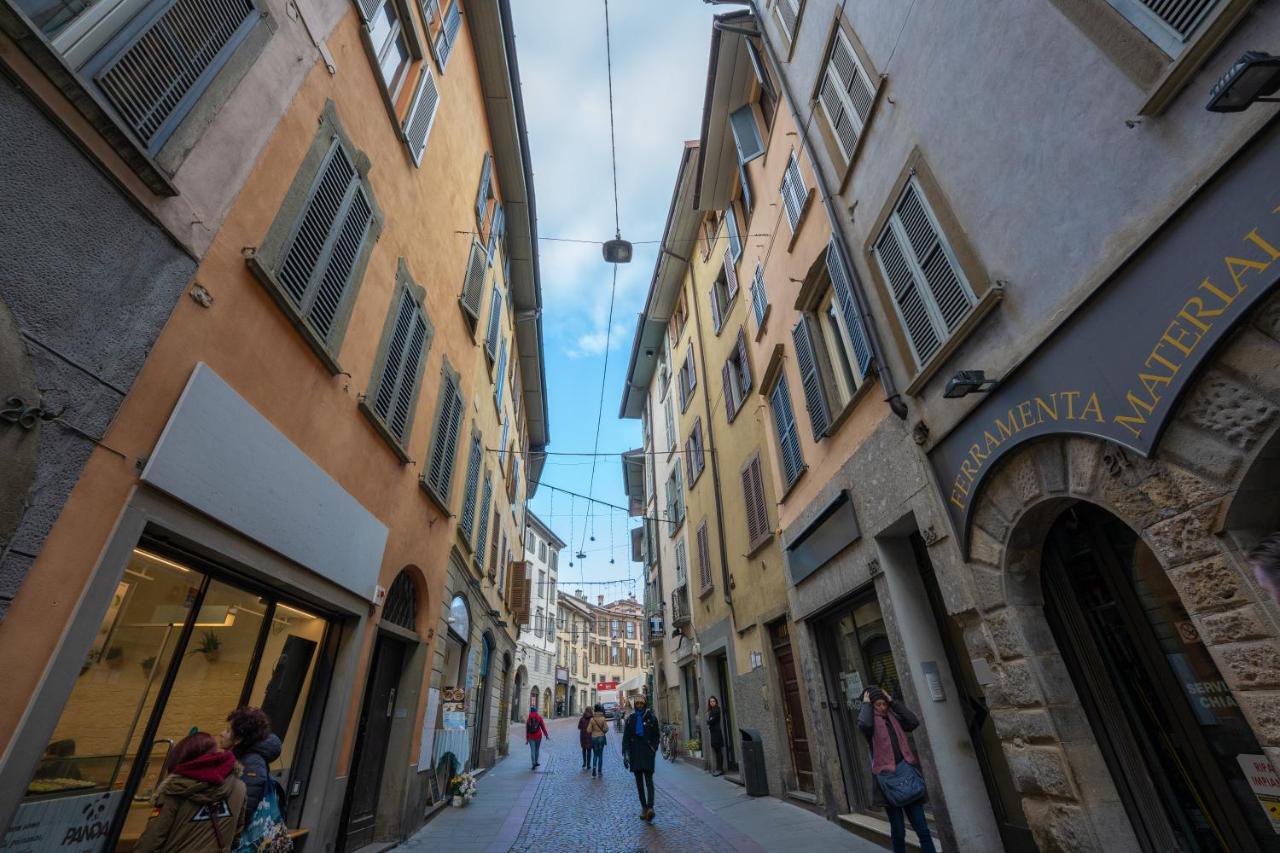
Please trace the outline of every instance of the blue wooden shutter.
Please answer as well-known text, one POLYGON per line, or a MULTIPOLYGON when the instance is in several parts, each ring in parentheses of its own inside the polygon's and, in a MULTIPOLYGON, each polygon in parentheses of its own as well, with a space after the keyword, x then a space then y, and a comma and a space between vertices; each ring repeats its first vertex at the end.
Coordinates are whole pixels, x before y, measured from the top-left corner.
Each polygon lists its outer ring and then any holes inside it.
POLYGON ((865 379, 870 368, 871 351, 865 328, 858 310, 852 290, 852 282, 841 256, 837 242, 833 236, 827 249, 826 264, 833 288, 854 352, 855 359, 861 378, 865 379))
POLYGON ((503 298, 500 290, 496 284, 492 287, 491 304, 485 341, 486 354, 492 359, 496 357, 498 340, 500 329, 501 311, 503 298))
POLYGON ((753 310, 758 327, 763 324, 765 317, 765 311, 769 304, 764 281, 762 265, 757 264, 753 278, 752 287, 753 310))
POLYGON ((468 541, 471 539, 475 518, 476 502, 480 468, 482 463, 482 445, 479 433, 473 436, 470 448, 464 492, 464 498, 459 520, 459 527, 468 541))
POLYGON ((802 315, 792 330, 803 392, 810 418, 814 440, 818 441, 825 436, 830 425, 830 413, 820 373, 819 364, 813 347, 811 334, 807 318, 802 315))
POLYGON ((482 566, 489 528, 488 520, 493 491, 492 476, 491 472, 485 471, 480 510, 478 516, 479 526, 474 554, 477 566, 482 566))
POLYGON ((501 408, 505 384, 505 374, 507 359, 507 342, 505 337, 502 337, 500 345, 500 350, 495 377, 495 402, 499 409, 501 408))
POLYGON ((803 470, 803 461, 787 381, 785 376, 780 376, 771 394, 771 405, 786 485, 790 486, 803 470))

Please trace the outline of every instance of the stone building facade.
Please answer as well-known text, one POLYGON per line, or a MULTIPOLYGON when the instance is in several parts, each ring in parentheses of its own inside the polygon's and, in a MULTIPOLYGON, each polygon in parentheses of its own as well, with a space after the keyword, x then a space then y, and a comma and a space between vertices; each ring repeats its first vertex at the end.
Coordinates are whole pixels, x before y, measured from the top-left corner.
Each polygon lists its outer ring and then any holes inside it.
POLYGON ((549 719, 556 715, 557 691, 556 669, 559 634, 556 617, 559 553, 566 545, 547 525, 532 512, 528 512, 525 533, 524 551, 531 585, 529 621, 520 628, 516 693, 517 706, 512 708, 513 719, 523 720, 529 706, 535 706, 543 716, 549 719))

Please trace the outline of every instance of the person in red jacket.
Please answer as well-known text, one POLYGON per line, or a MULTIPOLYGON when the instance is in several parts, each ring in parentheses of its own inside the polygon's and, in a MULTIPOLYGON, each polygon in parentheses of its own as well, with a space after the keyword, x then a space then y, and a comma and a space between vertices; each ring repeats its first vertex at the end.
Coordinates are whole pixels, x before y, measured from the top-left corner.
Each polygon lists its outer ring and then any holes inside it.
POLYGON ((530 748, 532 764, 531 769, 536 769, 539 765, 539 756, 541 741, 545 737, 549 740, 549 734, 544 720, 537 711, 536 706, 530 706, 528 715, 525 722, 526 730, 526 742, 530 748))

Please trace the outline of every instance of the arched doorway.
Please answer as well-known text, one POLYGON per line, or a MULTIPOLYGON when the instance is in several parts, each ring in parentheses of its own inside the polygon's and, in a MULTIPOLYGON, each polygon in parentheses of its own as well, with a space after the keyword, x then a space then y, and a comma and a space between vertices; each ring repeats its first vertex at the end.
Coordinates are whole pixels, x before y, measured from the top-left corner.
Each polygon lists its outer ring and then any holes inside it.
POLYGON ((1061 513, 1050 528, 1043 552, 1042 580, 1046 615, 1141 846, 1147 850, 1211 851, 1280 850, 1280 841, 1254 797, 1241 762, 1263 752, 1154 552, 1123 521, 1097 506, 1080 502, 1061 513))
POLYGON ((554 717, 554 708, 552 700, 552 694, 550 688, 545 688, 543 695, 543 701, 540 707, 544 716, 550 717, 554 717))
POLYGON ((528 676, 526 668, 522 665, 517 668, 512 694, 514 698, 511 709, 511 722, 516 723, 523 722, 526 710, 524 699, 526 693, 528 676))
POLYGON ((498 735, 498 749, 501 755, 507 755, 508 723, 510 714, 511 680, 511 673, 512 659, 510 653, 504 653, 502 661, 500 699, 497 717, 499 722, 498 735))

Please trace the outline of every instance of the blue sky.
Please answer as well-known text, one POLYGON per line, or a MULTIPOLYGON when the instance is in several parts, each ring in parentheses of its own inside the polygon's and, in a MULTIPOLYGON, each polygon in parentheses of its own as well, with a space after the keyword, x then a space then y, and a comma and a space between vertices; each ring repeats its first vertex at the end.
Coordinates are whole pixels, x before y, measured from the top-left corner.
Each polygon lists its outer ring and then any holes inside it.
MULTIPOLYGON (((608 364, 599 447, 610 456, 597 457, 593 493, 597 499, 625 507, 618 451, 640 445, 640 421, 616 418, 632 337, 654 267, 655 244, 662 231, 684 140, 698 137, 714 8, 693 0, 615 0, 610 5, 620 220, 623 237, 637 242, 633 263, 619 267, 612 326, 607 322, 612 267, 603 262, 599 245, 553 242, 546 237, 606 240, 614 233, 603 0, 511 0, 534 173, 544 309, 543 315, 553 454, 592 451, 607 338, 608 364)), ((596 506, 593 541, 583 541, 587 503, 543 487, 532 501, 533 510, 565 540, 588 553, 585 561, 561 554, 560 589, 571 592, 577 580, 600 581, 642 576, 629 557, 629 520, 621 513, 596 506)), ((590 456, 552 456, 544 469, 542 482, 587 495, 592 472, 590 456)), ((643 586, 582 587, 592 596, 601 592, 610 600, 643 586)))

